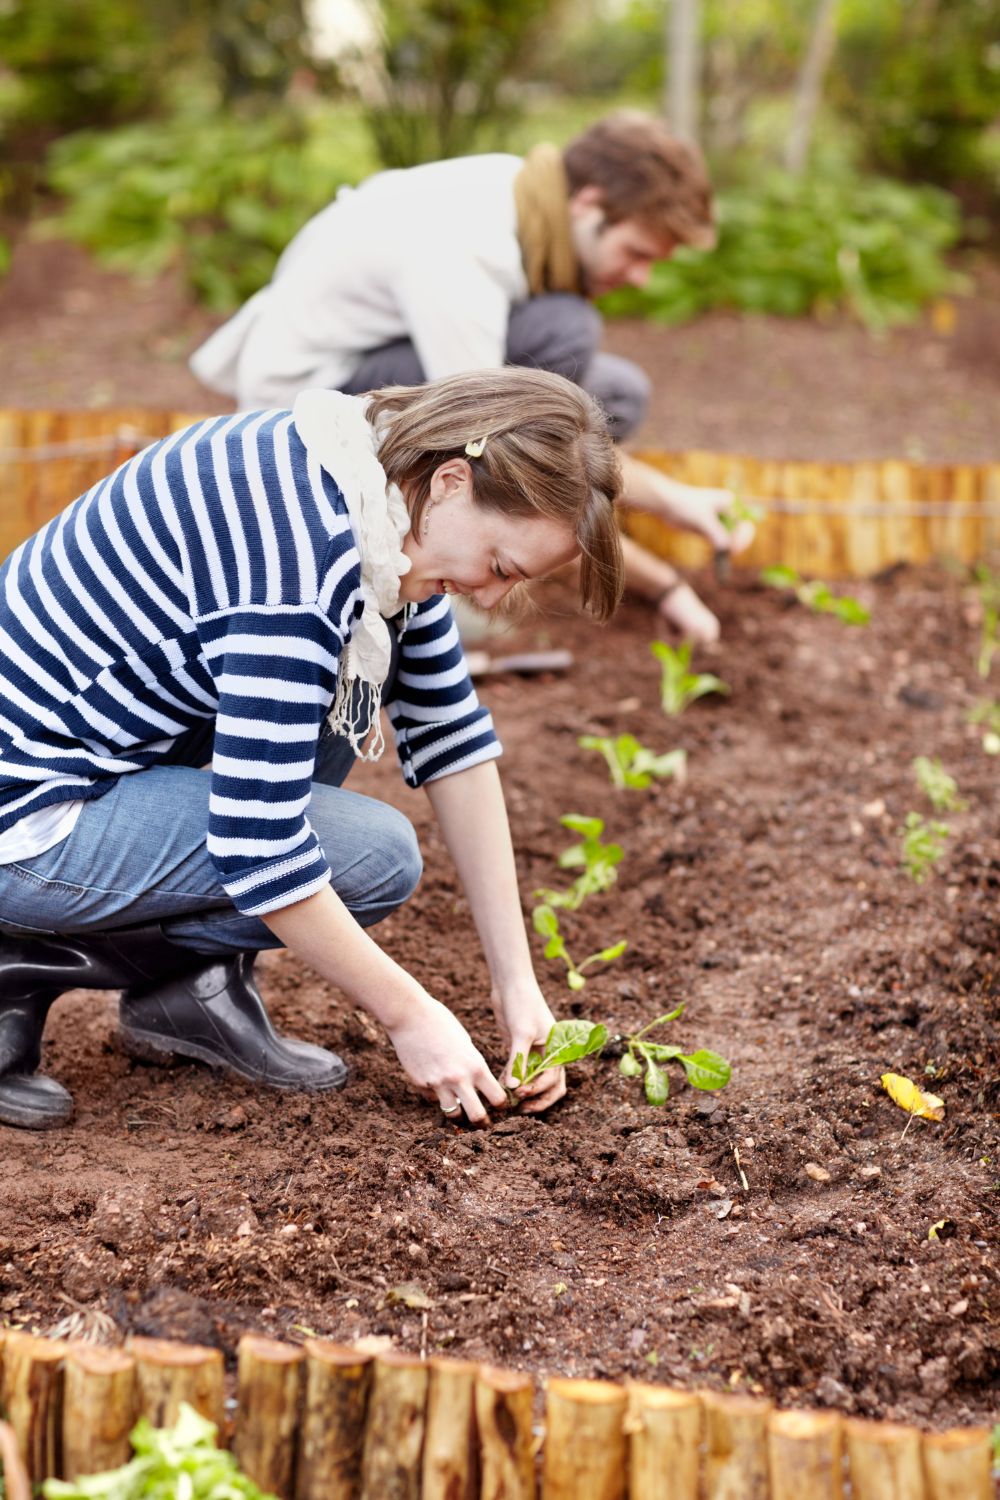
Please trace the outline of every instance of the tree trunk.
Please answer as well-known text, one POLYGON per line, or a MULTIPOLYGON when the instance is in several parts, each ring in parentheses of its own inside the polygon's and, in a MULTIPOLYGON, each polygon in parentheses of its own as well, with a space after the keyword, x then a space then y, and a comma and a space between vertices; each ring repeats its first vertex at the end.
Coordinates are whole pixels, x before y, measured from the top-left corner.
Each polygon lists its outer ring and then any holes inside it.
POLYGON ((808 156, 816 115, 821 98, 823 79, 833 54, 836 38, 836 14, 837 0, 818 0, 807 52, 798 81, 791 126, 786 144, 784 161, 788 171, 796 175, 802 172, 808 156))
POLYGON ((701 66, 700 7, 699 0, 670 0, 668 15, 666 72, 667 86, 665 105, 668 123, 676 135, 691 142, 698 141, 700 117, 700 72, 701 66))

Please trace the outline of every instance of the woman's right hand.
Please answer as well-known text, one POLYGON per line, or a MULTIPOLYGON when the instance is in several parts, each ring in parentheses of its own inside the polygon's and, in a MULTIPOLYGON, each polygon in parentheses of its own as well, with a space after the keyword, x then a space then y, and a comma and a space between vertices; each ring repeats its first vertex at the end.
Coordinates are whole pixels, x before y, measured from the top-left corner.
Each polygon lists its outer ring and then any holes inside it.
POLYGON ((499 1108, 507 1103, 506 1092, 493 1075, 464 1027, 445 1006, 425 992, 407 1007, 401 1020, 386 1029, 406 1075, 426 1097, 437 1099, 444 1114, 457 1116, 456 1104, 462 1109, 471 1123, 479 1123, 487 1117, 481 1097, 499 1108))

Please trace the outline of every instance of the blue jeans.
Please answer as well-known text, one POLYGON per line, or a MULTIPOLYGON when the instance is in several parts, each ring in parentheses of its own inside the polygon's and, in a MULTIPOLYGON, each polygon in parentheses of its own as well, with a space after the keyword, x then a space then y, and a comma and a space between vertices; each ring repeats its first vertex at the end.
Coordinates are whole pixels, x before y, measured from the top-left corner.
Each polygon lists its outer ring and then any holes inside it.
MULTIPOLYGON (((84 805, 72 833, 55 847, 28 860, 0 866, 0 930, 39 934, 80 933, 158 922, 170 941, 216 956, 283 946, 259 918, 242 915, 227 898, 205 848, 211 775, 200 768, 210 760, 214 720, 190 730, 175 747, 175 762, 121 776, 112 791, 84 805)), ((327 733, 321 740, 308 816, 331 867, 333 888, 362 926, 372 925, 391 913, 413 893, 421 873, 421 858, 414 831, 406 816, 389 806, 341 787, 355 759, 347 739, 327 733)))

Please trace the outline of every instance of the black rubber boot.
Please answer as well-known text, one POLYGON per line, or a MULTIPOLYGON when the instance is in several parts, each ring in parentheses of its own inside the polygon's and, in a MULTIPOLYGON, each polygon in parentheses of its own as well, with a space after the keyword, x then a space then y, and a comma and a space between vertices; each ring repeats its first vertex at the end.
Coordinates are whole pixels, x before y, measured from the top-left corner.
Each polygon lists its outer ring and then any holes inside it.
POLYGON ((336 1055, 309 1044, 282 1039, 274 1031, 252 979, 253 954, 215 960, 169 941, 158 924, 75 936, 30 937, 0 936, 0 1123, 38 1130, 64 1124, 72 1115, 71 1095, 56 1082, 38 1075, 42 1035, 50 1006, 70 988, 124 989, 120 1013, 123 1039, 128 1049, 146 1057, 179 1054, 231 1069, 246 1078, 280 1087, 319 1091, 342 1086, 347 1070, 336 1055))
POLYGON ((276 1034, 253 978, 254 953, 241 953, 210 962, 202 955, 199 970, 150 987, 129 989, 121 998, 118 1030, 124 1049, 132 1056, 156 1061, 175 1054, 229 1070, 248 1080, 278 1088, 316 1092, 339 1088, 345 1083, 348 1071, 338 1055, 314 1045, 276 1034))
MULTIPOLYGON (((39 1130, 63 1124, 72 1116, 72 1101, 68 1092, 53 1080, 37 1075, 43 1030, 51 1005, 62 993, 74 988, 118 988, 148 977, 153 971, 144 959, 152 929, 130 929, 119 933, 95 934, 84 937, 0 935, 0 1123, 39 1130)), ((205 962, 202 957, 171 944, 171 952, 160 957, 159 965, 170 964, 170 970, 205 962)))

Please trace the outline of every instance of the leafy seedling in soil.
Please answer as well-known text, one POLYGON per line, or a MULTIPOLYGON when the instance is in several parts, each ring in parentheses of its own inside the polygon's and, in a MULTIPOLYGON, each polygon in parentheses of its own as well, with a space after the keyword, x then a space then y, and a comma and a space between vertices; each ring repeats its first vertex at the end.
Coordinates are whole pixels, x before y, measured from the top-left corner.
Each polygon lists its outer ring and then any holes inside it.
POLYGON ((582 868, 581 873, 567 890, 561 891, 550 888, 539 888, 534 893, 535 898, 550 906, 570 910, 577 910, 588 896, 608 890, 617 878, 617 867, 623 857, 623 848, 617 843, 601 843, 604 824, 602 819, 575 814, 561 816, 559 821, 566 828, 581 835, 581 842, 566 849, 557 857, 560 869, 582 868))
POLYGON ((794 568, 779 564, 763 569, 760 575, 761 581, 774 588, 791 590, 800 603, 816 613, 831 614, 845 624, 858 626, 870 623, 871 611, 858 600, 848 595, 836 596, 826 583, 819 580, 806 582, 794 568))
POLYGON ((688 642, 683 642, 675 648, 662 641, 653 641, 650 646, 651 654, 661 663, 661 706, 667 715, 673 717, 680 715, 692 702, 709 693, 727 694, 731 691, 727 683, 713 674, 696 674, 689 671, 693 646, 688 642))
POLYGON ((541 904, 533 908, 532 919, 535 931, 546 939, 544 956, 551 960, 562 960, 567 970, 567 984, 571 990, 578 991, 587 983, 583 971, 597 962, 608 964, 618 958, 626 949, 627 941, 623 940, 586 957, 576 965, 568 951, 559 927, 559 920, 556 912, 550 904, 541 904))
MULTIPOLYGON (((554 1024, 541 1051, 530 1051, 526 1060, 522 1053, 516 1054, 511 1069, 512 1075, 519 1086, 529 1083, 541 1073, 550 1069, 564 1066, 601 1050, 607 1040, 607 1028, 601 1024, 595 1024, 582 1020, 567 1020, 554 1024)), ((516 1093, 509 1091, 516 1100, 516 1093)))
POLYGON ((644 789, 650 786, 654 777, 660 779, 672 776, 682 780, 686 767, 686 750, 677 749, 658 755, 646 748, 632 734, 623 734, 613 738, 590 735, 579 737, 577 743, 582 749, 599 751, 607 763, 613 784, 620 789, 629 788, 644 789))
POLYGON ((927 797, 936 812, 958 812, 964 810, 968 804, 959 798, 957 784, 953 777, 944 770, 940 759, 917 756, 913 762, 913 767, 919 787, 927 797))
POLYGON ((950 832, 948 824, 934 820, 927 821, 919 812, 911 811, 907 814, 902 834, 902 863, 907 873, 916 884, 922 884, 933 867, 944 853, 944 841, 950 832))
POLYGON ((985 753, 994 756, 1000 754, 1000 702, 990 699, 982 699, 967 713, 967 721, 972 724, 985 726, 981 745, 985 753))
POLYGON ((984 679, 989 676, 994 656, 1000 646, 1000 578, 985 564, 979 564, 973 571, 982 610, 979 645, 976 662, 977 672, 984 679))
POLYGON ((669 1080, 663 1064, 673 1061, 680 1063, 692 1087, 705 1091, 720 1090, 730 1081, 731 1065, 717 1053, 704 1049, 688 1054, 679 1046, 648 1041, 648 1033, 677 1019, 684 1013, 683 1003, 673 1011, 650 1022, 637 1033, 621 1037, 626 1049, 619 1063, 619 1071, 628 1078, 644 1076, 644 1090, 647 1101, 652 1105, 663 1106, 669 1097, 669 1080))

